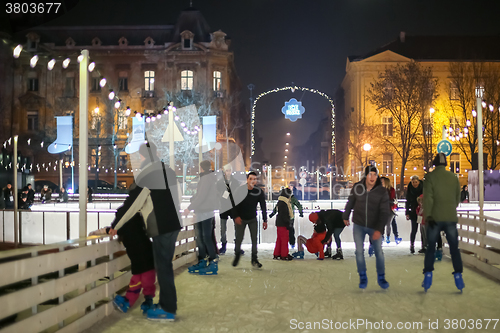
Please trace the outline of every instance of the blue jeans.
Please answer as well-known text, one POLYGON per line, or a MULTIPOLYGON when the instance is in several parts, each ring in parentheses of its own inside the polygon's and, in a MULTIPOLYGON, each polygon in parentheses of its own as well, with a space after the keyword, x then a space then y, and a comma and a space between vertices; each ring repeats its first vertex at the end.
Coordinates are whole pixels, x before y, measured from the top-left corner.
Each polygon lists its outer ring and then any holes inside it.
POLYGON ((454 271, 454 273, 463 273, 463 266, 460 251, 458 247, 459 244, 457 226, 457 222, 436 222, 436 224, 426 226, 427 232, 427 238, 428 244, 424 261, 424 273, 433 271, 434 269, 435 256, 436 244, 438 237, 441 237, 440 232, 444 231, 449 245, 454 271))
POLYGON ((177 303, 176 290, 174 280, 174 274, 172 262, 175 250, 176 241, 180 230, 175 231, 163 234, 153 237, 153 251, 158 282, 160 290, 159 303, 162 309, 167 312, 175 314, 177 309, 177 303))
POLYGON ((341 247, 341 242, 340 235, 344 229, 344 227, 340 228, 334 228, 333 231, 333 235, 336 243, 337 249, 340 249, 341 247))
POLYGON ((353 223, 353 237, 355 244, 355 253, 358 272, 366 272, 366 265, 364 255, 364 245, 365 235, 369 234, 368 235, 375 252, 376 260, 376 268, 378 274, 385 274, 385 268, 384 255, 382 249, 382 237, 376 240, 371 239, 375 231, 375 230, 370 228, 361 226, 353 223))
POLYGON ((199 254, 199 260, 204 259, 208 255, 210 261, 216 258, 216 254, 215 245, 213 242, 212 233, 213 225, 213 221, 214 217, 209 218, 199 222, 194 225, 195 229, 196 239, 196 243, 198 248, 199 254))

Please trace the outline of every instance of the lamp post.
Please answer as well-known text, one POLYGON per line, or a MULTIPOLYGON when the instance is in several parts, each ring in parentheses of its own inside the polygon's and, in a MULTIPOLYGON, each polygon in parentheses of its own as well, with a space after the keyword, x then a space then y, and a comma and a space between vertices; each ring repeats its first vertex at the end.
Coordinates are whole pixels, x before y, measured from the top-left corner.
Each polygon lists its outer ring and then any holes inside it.
POLYGON ((100 140, 101 122, 102 118, 99 112, 99 107, 94 108, 94 115, 96 123, 97 139, 97 143, 95 165, 96 170, 95 173, 96 174, 94 186, 94 190, 97 191, 97 186, 99 179, 99 171, 98 173, 99 167, 99 157, 101 148, 100 144, 100 140))
POLYGON ((370 151, 372 147, 369 143, 365 143, 363 146, 363 149, 366 153, 365 165, 368 166, 368 157, 369 151, 370 151))

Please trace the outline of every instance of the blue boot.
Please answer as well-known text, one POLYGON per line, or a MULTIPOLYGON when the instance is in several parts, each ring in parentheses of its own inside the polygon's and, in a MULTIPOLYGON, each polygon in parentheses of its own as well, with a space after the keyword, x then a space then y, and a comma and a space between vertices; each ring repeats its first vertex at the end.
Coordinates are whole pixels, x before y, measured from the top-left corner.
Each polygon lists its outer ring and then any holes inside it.
POLYGON ((200 269, 206 267, 207 265, 207 260, 205 259, 203 259, 199 261, 198 264, 193 265, 188 268, 188 272, 191 273, 198 273, 200 269))
POLYGON ((208 266, 200 268, 199 270, 199 274, 202 275, 217 275, 218 273, 218 264, 216 260, 212 260, 208 265, 208 266))
POLYGON ((435 257, 437 261, 441 261, 442 260, 443 252, 442 254, 442 249, 438 249, 435 254, 435 257))
POLYGON ((359 288, 364 289, 366 289, 368 281, 367 278, 366 271, 361 271, 363 272, 359 272, 360 279, 359 288))
POLYGON ((390 244, 390 236, 386 236, 386 243, 389 244, 390 244))
POLYGON ((372 245, 370 244, 368 251, 368 253, 370 257, 374 255, 374 249, 372 245))
POLYGON ((402 242, 402 238, 398 237, 395 237, 395 241, 397 245, 401 243, 402 242))
POLYGON ((304 251, 296 251, 298 252, 292 253, 292 256, 296 259, 304 259, 304 251))
POLYGON ((127 312, 130 307, 129 302, 125 297, 118 295, 114 298, 113 303, 113 305, 120 311, 123 313, 127 313, 127 312))
POLYGON ((462 273, 453 273, 455 281, 456 287, 461 291, 459 292, 463 292, 464 286, 465 288, 464 282, 462 277, 462 273))
POLYGON ((142 303, 140 307, 143 312, 144 317, 145 316, 149 310, 153 308, 153 298, 149 297, 145 297, 145 301, 142 303))
POLYGON ((422 284, 422 288, 423 286, 425 293, 430 288, 432 284, 432 280, 433 274, 432 272, 428 272, 424 273, 424 279, 422 284))
POLYGON ((175 314, 164 311, 159 305, 160 304, 155 304, 152 309, 148 310, 147 313, 147 318, 148 320, 157 321, 175 321, 175 314))
POLYGON ((387 289, 389 287, 389 283, 387 282, 385 278, 385 274, 378 274, 378 282, 379 286, 383 289, 387 289))

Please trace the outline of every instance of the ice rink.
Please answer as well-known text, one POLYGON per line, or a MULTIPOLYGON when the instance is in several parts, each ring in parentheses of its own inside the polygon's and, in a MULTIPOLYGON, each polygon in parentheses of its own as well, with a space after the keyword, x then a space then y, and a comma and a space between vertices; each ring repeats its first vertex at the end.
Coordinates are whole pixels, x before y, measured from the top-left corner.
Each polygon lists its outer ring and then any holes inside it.
POLYGON ((386 278, 390 284, 389 290, 382 290, 376 282, 375 257, 367 258, 368 288, 363 291, 358 288, 359 283, 354 255, 354 243, 343 243, 345 261, 328 260, 318 261, 314 255, 306 252, 305 260, 277 261, 272 259, 273 243, 259 244, 259 258, 264 267, 255 270, 250 263, 250 245, 244 245, 243 249, 247 251, 236 268, 232 267, 233 249, 228 243, 228 253, 220 257, 219 274, 215 276, 202 276, 189 274, 186 268, 179 269, 176 276, 178 307, 176 322, 161 323, 149 321, 143 317, 139 308, 141 299, 128 314, 116 312, 84 332, 86 333, 165 332, 326 332, 493 332, 500 331, 500 284, 465 266, 464 273, 465 289, 461 295, 454 284, 451 260, 445 256, 442 262, 436 262, 433 285, 426 294, 421 286, 424 255, 410 255, 408 242, 385 245, 386 278))

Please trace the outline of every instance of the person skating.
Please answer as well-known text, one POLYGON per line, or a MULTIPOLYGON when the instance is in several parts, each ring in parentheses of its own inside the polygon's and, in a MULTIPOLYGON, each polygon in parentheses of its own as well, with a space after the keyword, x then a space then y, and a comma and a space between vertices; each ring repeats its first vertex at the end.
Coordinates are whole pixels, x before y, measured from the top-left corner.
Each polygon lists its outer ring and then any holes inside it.
POLYGON ((59 202, 63 203, 67 203, 69 201, 69 197, 67 192, 65 188, 66 187, 61 187, 60 189, 59 202))
MULTIPOLYGON (((324 224, 327 231, 325 237, 321 241, 322 244, 327 244, 333 235, 337 247, 336 254, 332 256, 332 259, 337 260, 343 260, 343 252, 342 252, 340 235, 344 229, 345 225, 343 219, 343 212, 336 209, 330 210, 322 210, 318 212, 314 212, 309 215, 310 220, 319 224, 324 224)), ((325 254, 326 257, 326 251, 325 254)))
POLYGON ((14 192, 11 183, 9 182, 3 190, 4 196, 5 208, 8 209, 13 209, 14 207, 14 192))
POLYGON ((288 229, 290 228, 293 217, 294 212, 290 202, 291 190, 287 188, 283 188, 278 198, 278 202, 276 206, 278 213, 275 223, 277 228, 277 238, 274 251, 274 259, 288 260, 292 260, 294 258, 289 254, 288 247, 289 237, 289 233, 288 229))
POLYGON ((32 186, 31 184, 27 184, 28 192, 28 196, 27 201, 30 207, 32 206, 35 200, 35 192, 32 188, 32 186))
POLYGON ((469 203, 469 196, 468 187, 467 185, 463 185, 461 193, 461 197, 460 202, 463 203, 469 203))
POLYGON ((239 187, 236 192, 236 198, 244 197, 244 199, 233 208, 231 212, 231 216, 236 224, 236 232, 235 255, 232 265, 237 267, 241 255, 240 251, 246 225, 248 225, 251 237, 252 245, 252 257, 251 262, 253 266, 260 268, 263 265, 258 261, 257 254, 257 231, 258 225, 256 216, 257 214, 257 204, 259 204, 262 212, 263 224, 263 229, 267 230, 267 214, 266 203, 264 193, 261 189, 255 186, 257 182, 257 174, 252 171, 247 174, 247 181, 245 185, 239 187))
MULTIPOLYGON (((416 213, 416 209, 418 205, 417 199, 423 192, 423 182, 415 175, 411 177, 411 182, 408 184, 407 189, 406 202, 405 206, 406 212, 406 219, 411 221, 410 247, 410 251, 412 254, 416 252, 414 246, 416 236, 418 229, 417 217, 416 213)), ((422 247, 419 253, 423 253, 425 252, 423 240, 422 238, 422 247)))
POLYGON ((312 236, 308 239, 300 234, 297 238, 297 252, 293 253, 292 256, 297 259, 304 259, 304 251, 303 247, 306 246, 307 250, 311 253, 316 254, 318 260, 324 260, 325 255, 324 252, 324 243, 321 242, 325 239, 326 233, 326 225, 319 220, 316 216, 311 217, 312 214, 309 214, 309 219, 314 225, 314 231, 312 236))
POLYGON ((389 196, 386 190, 382 185, 378 173, 378 169, 374 166, 370 165, 365 168, 364 178, 353 186, 347 202, 343 216, 344 222, 346 226, 350 225, 349 218, 352 210, 353 212, 353 236, 356 248, 355 252, 357 267, 360 278, 359 288, 366 289, 368 281, 366 273, 366 265, 364 255, 364 244, 365 236, 368 235, 372 240, 372 244, 375 252, 378 283, 382 289, 387 289, 389 285, 385 278, 385 269, 384 256, 381 245, 383 232, 386 225, 391 217, 389 202, 389 196))
POLYGON ((424 261, 424 279, 422 286, 426 292, 431 287, 434 267, 436 242, 441 231, 445 231, 446 238, 449 245, 454 270, 453 274, 456 287, 462 292, 465 286, 462 275, 463 267, 459 245, 457 226, 458 218, 456 209, 460 202, 460 186, 459 181, 455 174, 446 169, 446 156, 442 153, 438 153, 433 162, 435 169, 426 175, 424 185, 424 212, 427 225, 427 233, 428 245, 424 261))
POLYGON ((197 223, 195 223, 196 241, 199 253, 198 259, 198 263, 188 268, 189 273, 198 273, 202 275, 212 274, 216 275, 218 271, 218 266, 216 248, 212 237, 214 214, 214 208, 218 206, 217 192, 216 188, 217 180, 215 174, 210 169, 211 165, 210 161, 205 160, 200 163, 201 171, 196 193, 191 199, 191 203, 184 211, 184 215, 187 216, 191 210, 195 211, 197 223), (208 255, 208 261, 205 259, 208 255))
POLYGON ((41 202, 43 203, 50 202, 52 193, 52 189, 49 188, 48 185, 44 185, 43 188, 40 193, 41 198, 41 202))
POLYGON ((397 205, 396 192, 394 188, 391 183, 390 179, 386 177, 381 177, 384 186, 388 191, 390 203, 390 207, 393 214, 393 218, 391 220, 387 225, 386 230, 386 243, 389 244, 390 240, 391 228, 394 235, 396 244, 399 244, 403 239, 399 237, 396 219, 397 213, 396 215, 397 205))

